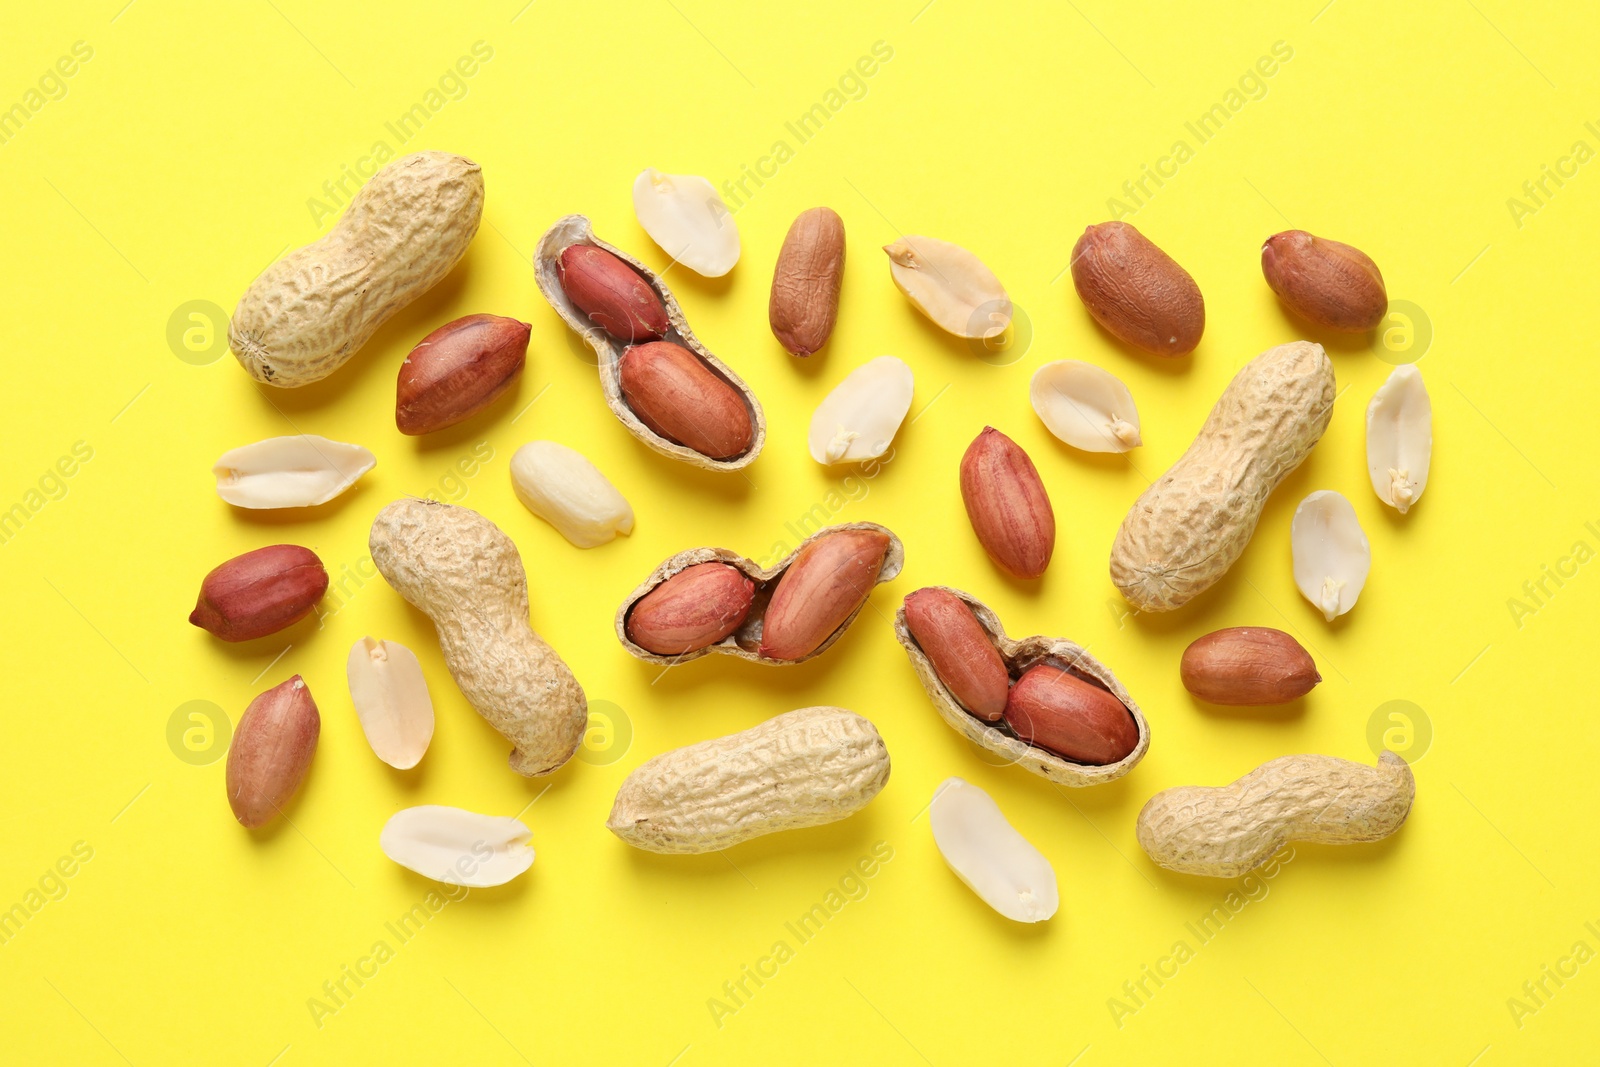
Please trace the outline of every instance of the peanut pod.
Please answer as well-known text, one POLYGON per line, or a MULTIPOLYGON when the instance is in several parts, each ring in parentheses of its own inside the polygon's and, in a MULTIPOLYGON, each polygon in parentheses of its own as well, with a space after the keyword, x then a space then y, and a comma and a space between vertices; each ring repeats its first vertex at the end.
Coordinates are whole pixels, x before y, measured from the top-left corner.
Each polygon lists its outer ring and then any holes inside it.
POLYGON ((570 215, 560 219, 542 236, 533 258, 536 280, 546 299, 571 329, 579 333, 596 354, 605 404, 631 433, 654 451, 700 468, 722 471, 737 470, 751 463, 763 448, 767 424, 759 401, 742 379, 717 358, 694 336, 675 297, 654 272, 632 257, 595 236, 586 216, 570 215), (588 245, 607 251, 637 273, 662 301, 670 327, 659 340, 688 349, 713 377, 730 388, 744 405, 750 425, 749 443, 743 451, 725 458, 715 458, 660 433, 630 407, 622 387, 621 360, 629 344, 613 336, 576 306, 561 284, 561 253, 572 245, 588 245))
POLYGON ((865 806, 883 787, 890 774, 890 759, 882 738, 869 720, 840 707, 816 706, 784 713, 748 730, 681 748, 652 758, 631 773, 620 788, 606 826, 633 847, 659 853, 692 854, 720 850, 772 832, 827 824, 846 818, 865 806))
POLYGON ((629 653, 645 661, 671 665, 719 652, 766 664, 801 663, 825 652, 858 616, 873 586, 897 577, 904 565, 904 546, 891 530, 874 523, 860 522, 825 528, 805 540, 776 566, 762 569, 756 562, 722 547, 686 549, 664 561, 621 604, 614 619, 617 636, 629 653), (874 545, 883 545, 875 575, 850 574, 849 568, 877 555, 874 545), (784 633, 767 634, 768 618, 779 618, 784 633), (703 643, 688 638, 696 628, 707 635, 703 643), (661 649, 684 648, 683 652, 653 651, 640 638, 661 649), (821 620, 828 622, 825 635, 816 632, 821 620), (783 639, 776 655, 772 654, 776 638, 783 639), (740 615, 730 630, 730 614, 740 615), (785 577, 791 579, 788 592, 783 591, 785 577), (724 566, 737 574, 714 571, 724 566), (844 553, 834 552, 843 540, 844 553), (754 590, 743 592, 746 581, 754 590))
POLYGON ((527 581, 520 555, 512 541, 492 521, 467 508, 407 497, 385 507, 374 521, 368 541, 372 561, 399 595, 432 619, 448 669, 470 705, 513 745, 509 766, 519 774, 535 776, 551 773, 572 757, 581 742, 588 716, 585 693, 562 658, 530 627, 527 581))
POLYGON ((1025 743, 1005 718, 990 723, 967 711, 935 667, 934 660, 913 635, 904 605, 895 616, 895 633, 938 714, 948 725, 974 744, 1036 774, 1066 786, 1079 787, 1101 784, 1124 776, 1144 757, 1150 742, 1150 728, 1142 712, 1115 675, 1072 640, 1033 635, 1019 640, 1009 638, 994 612, 966 592, 948 587, 929 587, 934 591, 952 595, 964 602, 1000 656, 1009 676, 1016 680, 1036 668, 1066 670, 1080 682, 1109 694, 1126 708, 1138 736, 1124 757, 1107 764, 1091 764, 1068 759, 1039 745, 1025 743))
POLYGON ((1292 755, 1271 760, 1228 785, 1217 787, 1189 786, 1170 788, 1151 797, 1137 817, 1137 838, 1143 850, 1160 866, 1182 873, 1227 878, 1242 876, 1265 862, 1283 846, 1294 841, 1337 844, 1377 841, 1395 833, 1407 818, 1414 799, 1416 784, 1407 762, 1395 753, 1384 751, 1375 767, 1324 755, 1292 755))

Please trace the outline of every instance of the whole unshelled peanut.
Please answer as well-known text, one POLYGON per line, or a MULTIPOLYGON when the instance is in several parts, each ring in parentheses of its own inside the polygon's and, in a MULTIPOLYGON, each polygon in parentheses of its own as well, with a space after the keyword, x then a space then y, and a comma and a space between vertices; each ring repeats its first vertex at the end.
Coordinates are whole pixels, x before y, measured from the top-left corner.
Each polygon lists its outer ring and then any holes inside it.
POLYGON ((419 436, 459 423, 488 406, 518 379, 524 365, 532 325, 511 318, 482 314, 458 318, 433 331, 413 348, 401 365, 397 382, 396 425, 404 435, 419 436))
POLYGON ((1345 332, 1364 332, 1375 328, 1384 318, 1389 303, 1381 273, 1371 258, 1355 247, 1292 229, 1274 235, 1265 242, 1261 252, 1263 273, 1271 289, 1293 313, 1313 323, 1345 332))
POLYGON ((1004 719, 1025 743, 1037 745, 1070 760, 1093 765, 1111 765, 1125 758, 1139 743, 1139 728, 1127 708, 1110 692, 1052 664, 1039 664, 1026 671, 1012 688, 1005 710, 1004 719))
POLYGON ((1002 569, 1019 578, 1032 579, 1042 576, 1052 556, 1055 538, 1055 521, 1050 500, 1036 469, 1026 452, 1005 434, 986 426, 965 452, 960 467, 960 490, 972 526, 987 554, 1002 569))
POLYGON ((979 623, 971 608, 957 596, 943 589, 925 588, 910 593, 904 600, 905 620, 911 635, 931 662, 938 677, 967 712, 986 722, 1001 720, 1005 710, 1010 681, 1006 666, 992 639, 979 623))
POLYGON ((1077 293, 1092 317, 1109 332, 1128 345, 1156 355, 1174 357, 1191 353, 1201 340, 1205 321, 1204 299, 1195 281, 1183 268, 1129 223, 1112 221, 1088 227, 1073 249, 1071 267, 1077 293))
POLYGON ((769 304, 769 321, 774 334, 788 353, 804 358, 824 347, 835 326, 845 258, 845 233, 842 219, 828 207, 816 207, 800 214, 788 231, 775 268, 769 304))
POLYGON ((298 621, 310 613, 328 587, 329 578, 319 558, 311 550, 297 545, 281 544, 253 550, 224 562, 206 575, 189 621, 227 642, 241 642, 271 634, 298 621))
POLYGON ((1305 695, 1322 680, 1310 655, 1292 636, 1279 630, 1263 627, 1238 627, 1219 630, 1197 639, 1184 651, 1179 669, 1182 681, 1188 692, 1213 704, 1232 706, 1255 706, 1287 703, 1305 695))
POLYGON ((755 592, 754 582, 732 565, 708 561, 685 568, 642 597, 627 615, 626 632, 634 643, 657 655, 679 655, 710 646, 732 634, 749 616, 755 592))
POLYGON ((633 344, 660 339, 670 330, 671 325, 661 299, 645 280, 625 262, 600 247, 578 243, 563 249, 557 262, 562 287, 571 302, 592 321, 618 341, 633 344))
POLYGON ((847 529, 808 542, 779 579, 763 618, 759 655, 780 660, 800 659, 816 649, 865 602, 878 578, 891 541, 885 531, 866 529, 847 529))
POLYGON ((626 403, 640 421, 657 434, 713 459, 730 459, 748 450, 754 436, 750 413, 741 395, 686 347, 668 342, 652 342, 630 347, 622 354, 619 367, 620 385, 626 403))
POLYGON ((228 751, 225 777, 229 803, 237 820, 247 828, 259 827, 270 821, 300 786, 315 751, 320 732, 320 716, 315 702, 299 674, 255 697, 240 719, 228 751))

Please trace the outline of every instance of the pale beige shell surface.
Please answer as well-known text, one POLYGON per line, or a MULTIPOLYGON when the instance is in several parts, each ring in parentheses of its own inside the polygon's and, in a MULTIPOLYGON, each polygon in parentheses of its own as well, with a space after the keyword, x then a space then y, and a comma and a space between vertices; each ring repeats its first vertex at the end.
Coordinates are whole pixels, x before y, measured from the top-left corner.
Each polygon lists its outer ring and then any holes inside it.
POLYGON ((1142 611, 1174 611, 1218 582, 1248 546, 1268 495, 1304 460, 1329 424, 1336 394, 1334 370, 1321 345, 1298 340, 1272 348, 1253 359, 1231 380, 1197 437, 1182 457, 1138 498, 1118 531, 1110 557, 1110 577, 1127 600, 1142 611))
POLYGON ((865 602, 811 653, 799 659, 781 660, 761 655, 756 651, 761 642, 763 614, 779 579, 806 545, 828 535, 847 530, 878 530, 889 536, 889 545, 875 583, 880 584, 898 576, 904 566, 905 552, 903 543, 890 529, 875 523, 857 522, 823 528, 803 541, 776 566, 762 569, 755 561, 724 548, 707 547, 685 550, 665 560, 624 599, 615 616, 615 630, 619 640, 630 654, 647 661, 667 665, 680 664, 711 654, 726 654, 764 664, 783 665, 802 663, 823 653, 845 633, 866 606, 865 602), (746 622, 722 641, 696 651, 679 655, 660 655, 637 645, 628 637, 626 626, 629 614, 637 602, 659 585, 690 566, 707 562, 720 562, 732 565, 756 583, 755 597, 746 622))
POLYGON ((631 773, 621 786, 606 826, 625 842, 651 852, 689 854, 720 850, 769 833, 836 822, 860 810, 883 788, 890 774, 889 754, 876 728, 866 718, 842 708, 819 705, 782 714, 748 730, 681 748, 652 758, 631 773))
POLYGON ((426 150, 389 163, 363 186, 332 230, 318 241, 289 253, 260 274, 242 296, 229 325, 230 348, 246 371, 259 381, 285 388, 299 387, 327 377, 345 363, 389 318, 443 279, 462 258, 478 228, 484 201, 484 181, 478 164, 462 156, 426 150))
POLYGON ((1375 767, 1325 755, 1291 755, 1269 761, 1229 785, 1217 787, 1189 786, 1172 788, 1152 796, 1138 815, 1137 836, 1142 848, 1157 864, 1177 872, 1227 878, 1243 875, 1266 861, 1287 843, 1298 841, 1318 843, 1349 843, 1377 841, 1395 833, 1406 820, 1415 796, 1415 780, 1407 763, 1399 755, 1385 750, 1375 767))
POLYGON ((531 776, 551 773, 575 754, 587 723, 587 706, 583 690, 561 657, 530 628, 526 576, 516 546, 495 524, 471 509, 407 497, 385 507, 374 521, 368 541, 373 561, 390 585, 434 622, 446 664, 470 705, 514 745, 509 764, 520 774, 531 776))
POLYGON ((1147 754, 1151 731, 1143 713, 1116 676, 1074 641, 1035 635, 1017 640, 1009 639, 995 612, 963 590, 940 586, 934 588, 953 594, 968 605, 1001 654, 1013 681, 1027 670, 1044 662, 1070 671, 1103 686, 1128 708, 1138 728, 1139 742, 1125 758, 1115 764, 1093 765, 1076 763, 1018 739, 1003 722, 989 724, 968 713, 953 696, 908 628, 903 604, 895 615, 894 630, 934 707, 946 724, 976 745, 1032 773, 1070 787, 1093 786, 1125 776, 1147 754))
POLYGON ((543 295, 570 328, 580 334, 597 355, 599 375, 606 405, 630 433, 656 452, 704 469, 724 471, 738 470, 752 463, 764 447, 767 426, 762 406, 747 384, 715 356, 694 336, 676 299, 658 276, 635 258, 596 237, 586 216, 570 215, 560 219, 542 236, 533 257, 536 280, 543 295), (688 348, 744 399, 754 433, 748 450, 732 459, 717 460, 663 437, 644 424, 628 406, 621 392, 619 361, 627 346, 590 321, 568 298, 560 281, 559 258, 562 251, 573 244, 588 244, 610 253, 634 269, 661 299, 672 328, 662 339, 688 348))

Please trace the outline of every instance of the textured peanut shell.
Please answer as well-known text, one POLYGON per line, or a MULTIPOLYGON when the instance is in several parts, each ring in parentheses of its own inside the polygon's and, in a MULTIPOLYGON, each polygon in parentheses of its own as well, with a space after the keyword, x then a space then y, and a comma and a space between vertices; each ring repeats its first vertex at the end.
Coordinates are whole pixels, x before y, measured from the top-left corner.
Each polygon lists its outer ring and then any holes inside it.
POLYGON ((532 259, 540 291, 566 324, 580 335, 596 353, 605 403, 628 431, 654 451, 703 469, 722 471, 738 470, 752 463, 764 446, 767 425, 760 403, 745 382, 717 358, 693 334, 675 297, 654 272, 626 253, 596 237, 586 216, 570 215, 560 219, 542 236, 532 259), (592 321, 570 301, 560 283, 559 259, 561 251, 572 244, 586 244, 608 251, 637 272, 661 299, 672 327, 661 339, 687 347, 744 399, 754 429, 748 450, 730 459, 716 460, 660 435, 644 424, 628 406, 621 392, 619 361, 628 344, 617 340, 592 321))
POLYGON ((765 834, 837 822, 859 811, 882 789, 890 774, 890 756, 875 726, 862 716, 841 708, 818 705, 781 714, 749 730, 677 749, 652 758, 631 773, 621 786, 606 825, 617 836, 632 846, 657 853, 692 854, 721 850, 765 834))
POLYGON ((903 605, 897 612, 893 627, 934 707, 946 724, 976 745, 1042 777, 1072 788, 1097 785, 1125 776, 1147 754, 1151 731, 1143 714, 1116 676, 1075 642, 1062 638, 1032 636, 1016 640, 1009 638, 995 613, 980 601, 956 588, 933 586, 959 598, 968 605, 1001 654, 1013 680, 1034 665, 1047 663, 1100 683, 1126 707, 1137 725, 1139 738, 1133 750, 1120 762, 1104 765, 1078 764, 1018 739, 1003 720, 989 724, 968 713, 940 679, 932 663, 909 631, 903 605))
POLYGON ((615 616, 615 628, 618 638, 629 653, 640 659, 665 665, 680 664, 713 653, 728 654, 763 664, 782 665, 801 663, 822 654, 847 630, 865 606, 865 602, 847 617, 833 633, 808 655, 788 661, 759 654, 764 614, 778 581, 806 545, 828 535, 845 530, 877 530, 889 535, 889 545, 875 585, 896 578, 903 568, 905 555, 903 543, 891 530, 875 523, 858 522, 824 528, 802 542, 776 566, 763 569, 754 561, 724 548, 708 547, 685 550, 665 560, 624 599, 615 616), (756 583, 755 597, 745 621, 732 633, 721 641, 695 651, 679 655, 663 655, 651 652, 631 640, 626 631, 628 615, 636 603, 660 584, 691 566, 706 562, 722 562, 733 566, 756 583))
POLYGON ((388 319, 444 278, 464 255, 480 224, 485 187, 479 165, 465 157, 432 150, 402 157, 382 169, 362 187, 331 231, 319 240, 287 254, 259 275, 240 299, 229 326, 230 348, 246 371, 259 381, 285 388, 300 387, 326 377, 343 365, 388 319))
POLYGON ((1167 789, 1148 800, 1137 819, 1137 837, 1142 848, 1158 865, 1183 873, 1225 878, 1238 877, 1261 865, 1288 842, 1337 843, 1375 842, 1396 832, 1407 818, 1414 799, 1415 781, 1408 765, 1399 755, 1385 750, 1375 767, 1325 755, 1290 755, 1269 761, 1229 785, 1217 787, 1187 786, 1167 789))
POLYGON ((492 522, 471 509, 407 497, 389 504, 375 519, 368 542, 372 560, 392 587, 434 622, 447 667, 471 706, 515 746, 508 763, 519 774, 536 777, 556 770, 576 752, 588 721, 585 694, 565 662, 530 627, 527 582, 519 553, 510 539, 492 522))
POLYGON ((1195 440, 1181 458, 1137 499, 1118 531, 1110 556, 1110 577, 1126 599, 1140 611, 1161 612, 1179 608, 1220 580, 1248 546, 1268 496, 1306 457, 1328 426, 1336 394, 1334 370, 1321 345, 1297 340, 1269 349, 1248 363, 1228 385, 1195 440))

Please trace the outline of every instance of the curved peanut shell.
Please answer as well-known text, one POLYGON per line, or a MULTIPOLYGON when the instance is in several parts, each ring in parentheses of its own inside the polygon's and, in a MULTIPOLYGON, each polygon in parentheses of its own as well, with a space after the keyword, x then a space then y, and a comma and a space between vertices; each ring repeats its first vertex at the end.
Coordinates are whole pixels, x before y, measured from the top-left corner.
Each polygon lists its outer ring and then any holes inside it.
POLYGON ((543 295, 570 328, 579 333, 595 352, 605 401, 612 412, 634 436, 656 452, 704 469, 723 471, 739 470, 754 461, 765 444, 766 422, 761 404, 742 379, 707 350, 692 332, 676 299, 658 276, 630 255, 596 237, 586 216, 570 215, 559 219, 542 237, 533 256, 536 279, 543 295), (716 460, 660 435, 644 424, 627 405, 621 391, 619 362, 627 344, 616 339, 590 320, 569 300, 560 282, 559 254, 572 244, 587 244, 608 251, 637 272, 661 299, 672 327, 661 339, 686 347, 744 398, 754 431, 747 451, 730 459, 716 460))
POLYGON ((889 754, 876 728, 866 718, 839 707, 816 706, 783 713, 753 728, 657 755, 631 773, 620 788, 606 826, 633 847, 659 853, 692 854, 721 850, 765 834, 837 822, 859 811, 882 789, 890 774, 889 754))
POLYGON ((373 561, 390 585, 434 622, 447 667, 471 706, 514 745, 509 766, 524 776, 548 775, 576 753, 588 720, 585 693, 563 660, 530 626, 528 589, 521 558, 513 542, 491 521, 471 509, 407 497, 385 506, 373 523, 368 543, 373 561))
POLYGON ((1073 762, 1017 739, 1003 720, 989 724, 966 712, 942 681, 925 653, 910 634, 903 604, 895 616, 894 630, 933 705, 945 723, 973 743, 1033 773, 1072 788, 1102 784, 1126 775, 1146 754, 1150 741, 1150 728, 1141 711, 1116 676, 1078 644, 1065 638, 1034 636, 1018 639, 1009 638, 995 613, 976 598, 956 588, 934 586, 965 601, 999 650, 1013 680, 1032 667, 1045 662, 1067 670, 1104 687, 1127 708, 1138 728, 1139 742, 1125 758, 1115 764, 1087 765, 1073 762))
POLYGON ((1194 442, 1179 460, 1137 499, 1118 531, 1110 556, 1110 577, 1126 599, 1141 611, 1160 612, 1177 609, 1219 581, 1247 547, 1269 494, 1304 460, 1328 426, 1336 394, 1334 370, 1321 345, 1297 340, 1270 349, 1250 361, 1227 386, 1194 442))
POLYGON ((762 569, 756 562, 722 547, 707 547, 685 550, 663 561, 650 576, 626 597, 615 615, 615 629, 619 640, 628 652, 641 660, 667 665, 681 664, 711 653, 728 654, 763 664, 782 665, 801 663, 822 654, 847 630, 865 605, 865 601, 811 653, 798 659, 776 659, 759 653, 764 615, 780 578, 806 545, 831 534, 847 530, 876 530, 888 535, 889 546, 880 569, 876 585, 894 579, 903 568, 905 555, 903 543, 891 530, 876 523, 858 522, 824 528, 802 542, 776 566, 762 569), (757 584, 754 599, 744 623, 720 642, 682 655, 660 655, 633 643, 625 630, 629 613, 637 602, 662 583, 692 565, 717 561, 734 566, 757 584))
POLYGON ((1230 878, 1250 872, 1291 841, 1338 844, 1376 841, 1395 833, 1407 818, 1415 796, 1415 780, 1404 758, 1385 750, 1374 767, 1325 755, 1290 755, 1271 760, 1228 785, 1217 787, 1189 786, 1166 789, 1148 800, 1137 818, 1137 836, 1142 849, 1159 865, 1181 873, 1230 878))
POLYGON ((230 347, 244 369, 256 380, 284 388, 300 387, 328 376, 345 363, 388 319, 444 278, 464 255, 480 224, 485 186, 479 165, 467 158, 443 152, 424 151, 398 159, 382 169, 361 188, 332 230, 318 241, 291 252, 264 270, 243 294, 228 326, 230 347))

